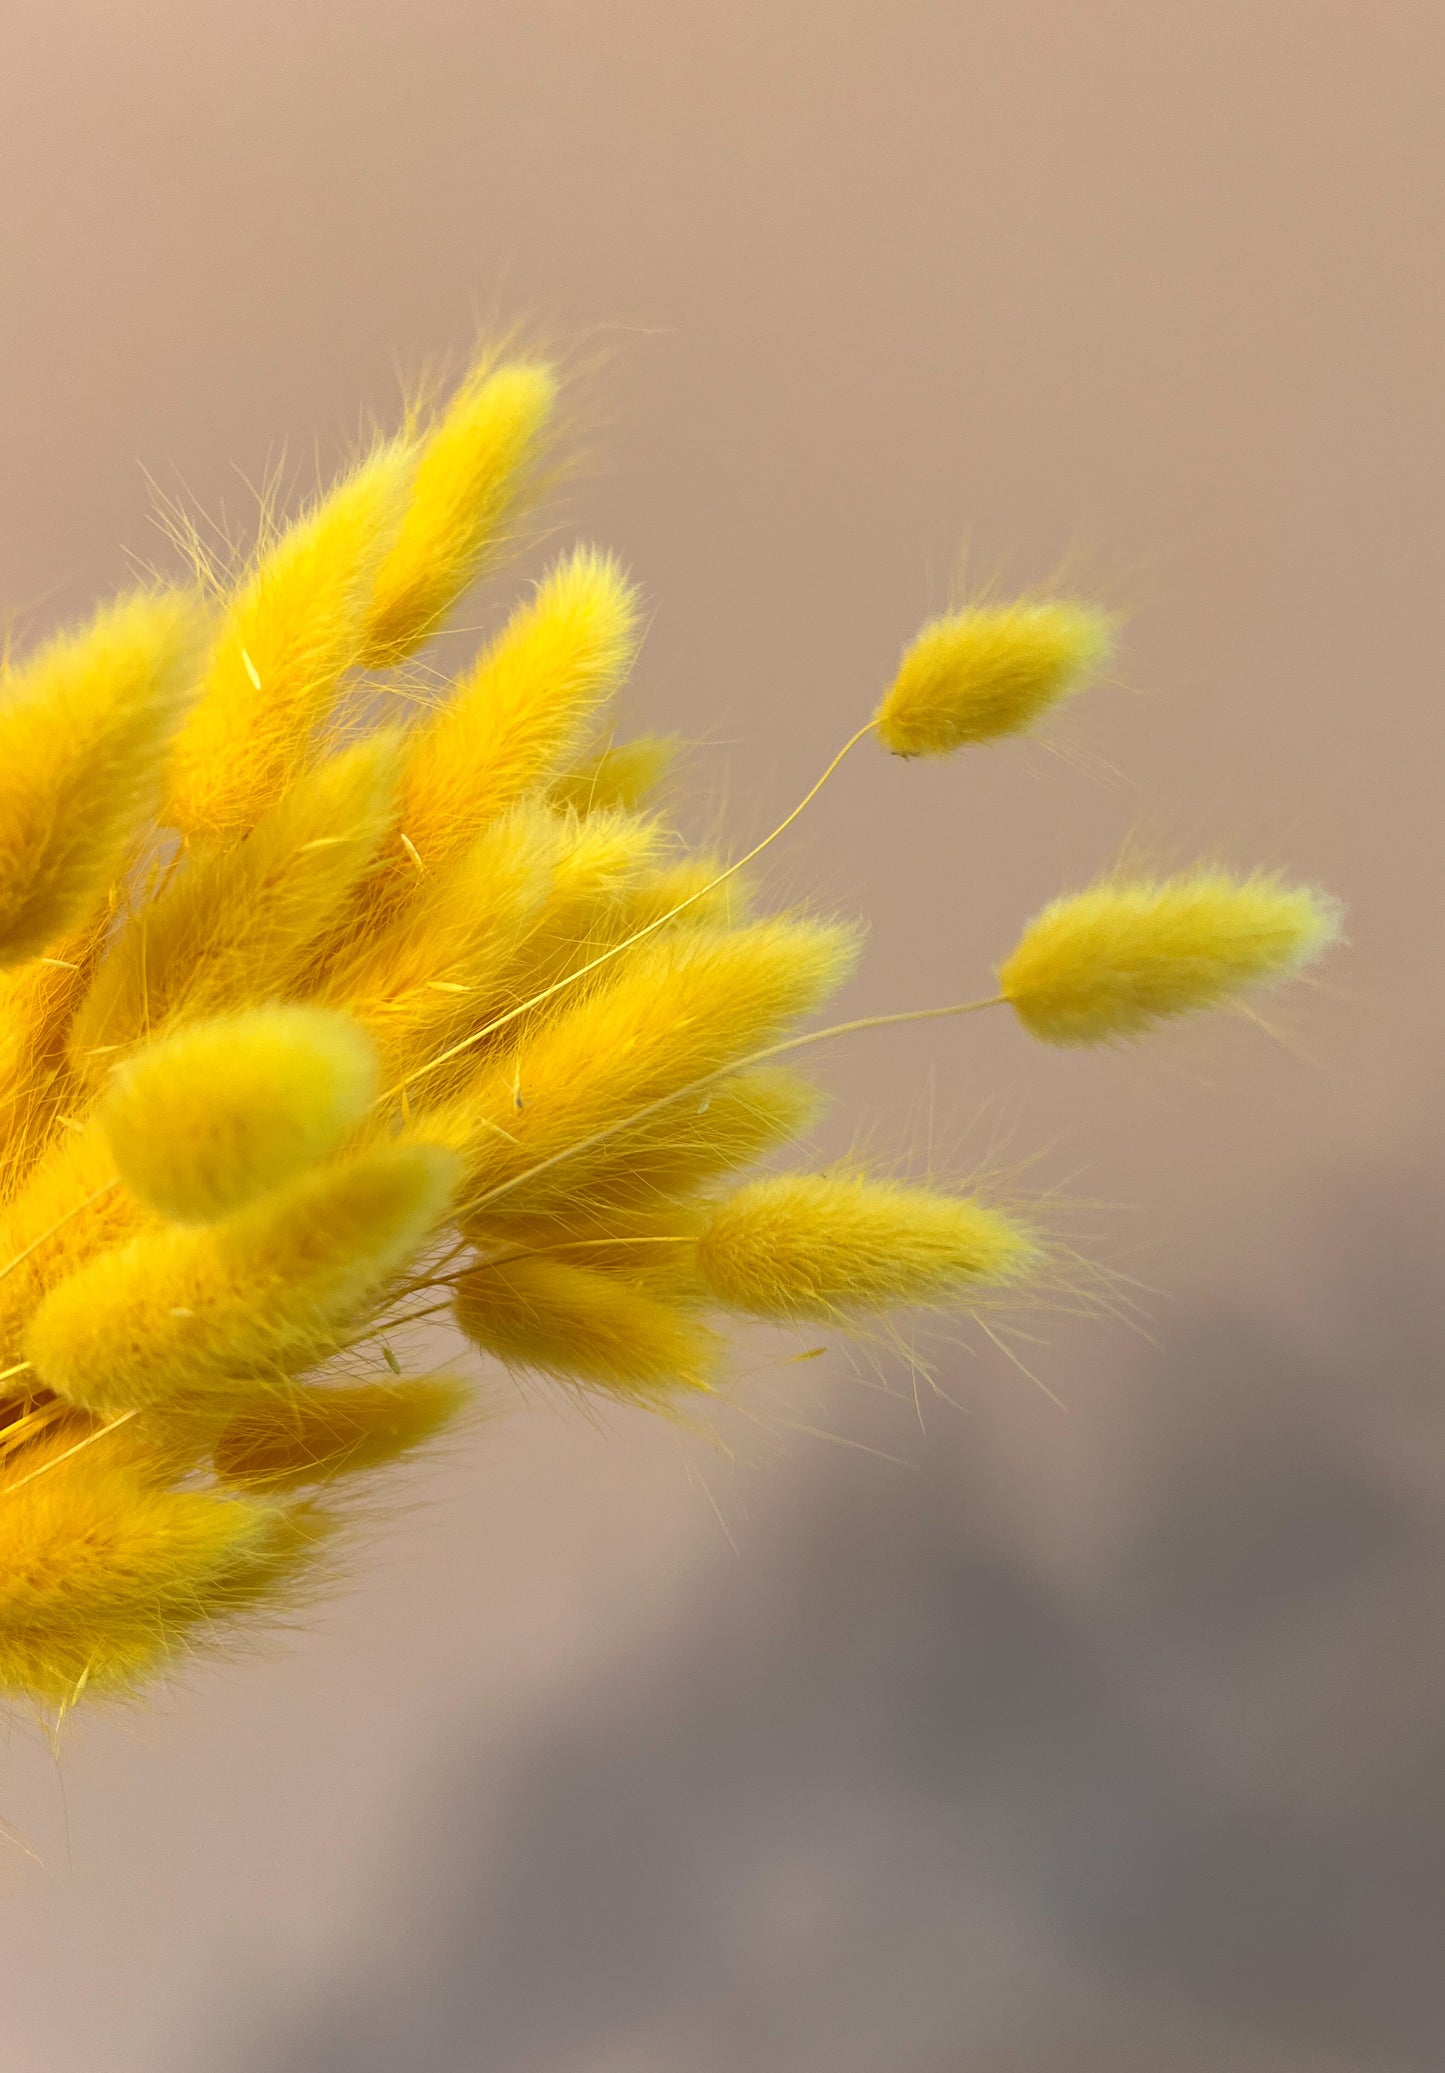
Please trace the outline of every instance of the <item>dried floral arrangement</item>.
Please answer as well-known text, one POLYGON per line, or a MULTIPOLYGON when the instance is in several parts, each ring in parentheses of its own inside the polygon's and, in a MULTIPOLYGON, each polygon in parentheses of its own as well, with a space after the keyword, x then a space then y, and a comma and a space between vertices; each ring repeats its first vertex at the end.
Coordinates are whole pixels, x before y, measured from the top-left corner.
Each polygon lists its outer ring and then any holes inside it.
MULTIPOLYGON (((0 735, 0 1687, 62 1714, 85 1692, 131 1692, 187 1652, 294 1602, 369 1480, 443 1429, 469 1400, 465 1375, 404 1372, 416 1329, 449 1311, 462 1341, 516 1371, 667 1408, 720 1387, 727 1315, 848 1324, 917 1303, 975 1306, 1046 1271, 1047 1244, 1023 1219, 973 1194, 902 1185, 850 1168, 749 1172, 807 1130, 817 1093, 799 1064, 823 1031, 797 1032, 851 969, 855 932, 801 913, 753 915, 739 860, 687 853, 649 797, 669 759, 662 739, 611 740, 608 709, 639 644, 639 598, 613 559, 584 547, 560 559, 454 684, 423 695, 413 659, 509 539, 545 449, 557 384, 548 366, 518 358, 477 364, 450 399, 415 411, 291 526, 265 537, 242 568, 133 592, 3 668, 0 735)), ((1203 868, 1171 877, 1114 876, 1054 902, 1025 928, 986 999, 925 1014, 1005 1006, 1044 1044, 1110 1043, 1297 971, 1338 933, 1334 905, 1316 890, 1203 868)), ((868 738, 894 754, 940 756, 1028 729, 1101 667, 1114 639, 1111 615, 1066 596, 976 605, 925 626, 873 715, 834 760, 868 738)))

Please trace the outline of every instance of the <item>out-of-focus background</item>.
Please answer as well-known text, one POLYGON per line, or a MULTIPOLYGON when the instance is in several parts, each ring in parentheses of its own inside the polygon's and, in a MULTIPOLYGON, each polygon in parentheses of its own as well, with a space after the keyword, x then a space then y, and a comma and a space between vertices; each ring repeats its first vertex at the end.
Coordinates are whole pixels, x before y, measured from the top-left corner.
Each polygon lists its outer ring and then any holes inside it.
POLYGON ((148 1712, 76 1722, 59 1759, 20 1721, 0 1757, 0 1963, 6 2073, 1225 2073, 1436 2073, 1445 2060, 1445 1437, 1441 885, 1442 15, 1425 0, 1108 0, 416 0, 12 1, 0 31, 0 604, 21 639, 75 613, 160 551, 147 480, 241 527, 270 468, 310 481, 419 367, 514 319, 540 324, 581 365, 586 464, 554 511, 559 530, 615 544, 645 583, 657 614, 627 716, 689 735, 696 819, 756 836, 800 794, 958 575, 1022 586, 1065 572, 1132 614, 1119 677, 1071 715, 1058 742, 928 767, 855 756, 786 845, 776 882, 872 919, 857 1013, 968 995, 1040 901, 1140 840, 1168 859, 1219 850, 1323 879, 1348 901, 1353 946, 1260 1027, 1220 1022, 1136 1053, 1046 1055, 995 1019, 864 1037, 829 1060, 835 1149, 856 1131, 940 1171, 1013 1168, 1138 1300, 1147 1331, 1108 1315, 1026 1317, 1001 1351, 976 1331, 933 1345, 936 1393, 889 1353, 778 1364, 757 1346, 722 1451, 633 1417, 595 1428, 543 1399, 426 1468, 345 1595, 258 1659, 198 1674, 148 1712))

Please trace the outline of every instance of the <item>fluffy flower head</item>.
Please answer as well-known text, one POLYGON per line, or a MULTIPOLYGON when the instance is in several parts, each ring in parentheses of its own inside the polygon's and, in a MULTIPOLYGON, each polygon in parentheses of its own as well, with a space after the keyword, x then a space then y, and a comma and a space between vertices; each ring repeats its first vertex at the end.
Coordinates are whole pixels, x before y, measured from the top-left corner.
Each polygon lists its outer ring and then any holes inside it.
MULTIPOLYGON (((294 1598, 362 1490, 461 1415, 471 1382, 433 1368, 415 1334, 449 1317, 457 1349, 522 1375, 662 1409, 727 1389, 729 1315, 850 1327, 904 1305, 980 1307, 1041 1273, 1047 1243, 982 1198, 840 1171, 751 1171, 808 1131, 820 1105, 803 1056, 826 1031, 804 1028, 855 968, 858 930, 806 911, 766 913, 751 870, 771 835, 734 860, 691 852, 653 795, 672 753, 663 737, 616 740, 613 703, 639 647, 639 594, 617 561, 591 546, 567 550, 450 679, 413 658, 517 529, 557 391, 550 368, 520 359, 481 364, 439 410, 381 441, 199 603, 187 592, 133 595, 0 673, 0 1688, 62 1711, 83 1692, 134 1689, 180 1654, 294 1598)), ((1320 895, 1199 873, 1185 881, 1111 883, 1057 904, 1033 923, 1000 974, 1000 990, 1032 1032, 1056 1043, 1123 1035, 1293 969, 1325 944, 1334 922, 1320 895)), ((1074 600, 1031 600, 936 619, 915 640, 866 734, 901 754, 934 754, 1027 728, 1099 665, 1113 635, 1108 616, 1074 600)))

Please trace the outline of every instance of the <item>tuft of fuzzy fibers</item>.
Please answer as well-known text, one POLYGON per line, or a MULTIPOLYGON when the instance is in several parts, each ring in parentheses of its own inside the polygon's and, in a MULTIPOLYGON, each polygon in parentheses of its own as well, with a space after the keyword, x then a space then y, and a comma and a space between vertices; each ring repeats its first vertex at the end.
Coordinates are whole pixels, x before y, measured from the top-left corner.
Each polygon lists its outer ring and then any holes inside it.
POLYGON ((264 552, 234 597, 222 621, 200 692, 176 740, 168 765, 164 820, 194 841, 210 843, 239 839, 253 829, 281 789, 306 769, 350 670, 363 660, 366 614, 379 564, 396 535, 416 460, 411 442, 401 439, 381 445, 307 515, 264 552))
POLYGON ((1054 704, 1079 689, 1112 651, 1115 621, 1099 609, 1066 599, 975 607, 929 621, 906 650, 896 678, 880 705, 874 722, 882 746, 900 756, 941 755, 1030 729, 1054 704))
POLYGON ((411 1380, 403 1379, 295 1390, 285 1395, 259 1395, 226 1424, 213 1449, 213 1466, 222 1483, 252 1491, 276 1492, 382 1469, 437 1436, 468 1403, 467 1384, 451 1376, 429 1376, 411 1380))
POLYGON ((22 1449, 7 1460, 0 1475, 0 1690, 66 1706, 86 1690, 125 1690, 163 1665, 199 1629, 230 1616, 242 1596, 263 1587, 273 1591, 295 1576, 304 1552, 284 1513, 272 1505, 195 1490, 157 1487, 119 1459, 69 1451, 71 1441, 22 1449))
POLYGON ((675 1389, 706 1389, 718 1363, 722 1342, 698 1317, 621 1278, 566 1259, 543 1256, 505 1257, 473 1268, 458 1284, 455 1318, 466 1338, 515 1369, 584 1384, 621 1396, 645 1400, 675 1389))
POLYGON ((999 990, 1030 1034, 1053 1045, 1086 1045, 1139 1035, 1161 1021, 1221 1005, 1253 988, 1291 976, 1320 955, 1340 935, 1339 909, 1328 896, 1263 873, 1238 878, 1219 870, 1201 869, 1169 879, 1114 879, 1053 902, 1031 922, 998 973, 999 990))
MULTIPOLYGON (((768 906, 767 855, 857 743, 934 756, 1030 728, 1101 665, 1114 633, 1110 616, 1074 599, 1024 598, 935 619, 915 638, 871 723, 855 725, 795 808, 747 847, 691 842, 660 788, 672 742, 617 730, 644 620, 637 586, 601 548, 567 545, 520 602, 466 608, 484 629, 454 661, 425 643, 521 533, 560 385, 551 367, 519 356, 481 359, 435 409, 412 408, 287 526, 268 513, 240 570, 204 569, 201 590, 132 594, 0 670, 0 1689, 59 1713, 87 1692, 126 1694, 311 1587, 333 1535, 374 1522, 405 1458, 460 1419, 476 1385, 471 1371, 435 1374, 423 1333, 448 1329, 457 1357, 662 1412, 725 1392, 732 1319, 819 1320, 848 1331, 918 1303, 982 1312, 998 1289, 1031 1290, 1050 1256, 1022 1223, 965 1194, 762 1164, 807 1136, 821 1107, 809 1046, 914 1013, 809 1026, 855 966, 858 928, 768 906)), ((1298 967, 1334 930, 1324 896, 1269 880, 1200 872, 1182 880, 1112 880, 1039 915, 1000 972, 1000 995, 1034 1034, 1059 1043, 1126 1035, 1298 967)), ((924 1019, 998 1003, 938 996, 921 980, 924 1019)))
POLYGON ((144 1048, 111 1075, 98 1113, 123 1183, 160 1216, 184 1223, 214 1222, 289 1181, 330 1155, 364 1118, 377 1092, 377 1056, 362 1032, 342 1016, 305 1005, 275 1003, 181 1027, 144 1048))
POLYGON ((381 731, 329 757, 279 797, 243 844, 184 858, 113 943, 73 1021, 69 1047, 70 1061, 83 1081, 98 1085, 129 1051, 177 1023, 206 1017, 303 989, 317 946, 370 865, 390 824, 399 748, 395 733, 381 731))
POLYGON ((646 735, 613 744, 555 779, 548 796, 555 807, 581 814, 616 809, 636 813, 651 797, 670 772, 677 754, 677 743, 664 736, 646 735))
POLYGON ((505 1191, 519 1214, 575 1198, 598 1168, 609 1169, 636 1116, 757 1048, 828 997, 851 969, 857 943, 848 929, 809 922, 767 921, 728 932, 703 927, 655 937, 617 961, 600 984, 528 1036, 447 1115, 424 1125, 460 1150, 467 1170, 459 1200, 462 1212, 483 1210, 491 1197, 505 1191))
POLYGON ((1031 1236, 1012 1219, 972 1198, 869 1180, 857 1174, 788 1172, 754 1182, 719 1200, 697 1238, 697 1266, 715 1298, 728 1307, 764 1317, 832 1319, 850 1313, 877 1312, 923 1302, 965 1300, 973 1289, 995 1288, 1020 1280, 1037 1262, 1037 1248, 1031 1236))
POLYGON ((464 382, 425 440, 400 528, 376 574, 366 618, 362 662, 370 669, 387 668, 405 659, 433 633, 502 543, 506 522, 519 500, 557 397, 554 373, 544 365, 520 362, 479 368, 464 382))
POLYGON ((204 624, 196 599, 180 593, 139 593, 104 610, 83 630, 59 636, 21 664, 8 663, 0 675, 0 966, 35 956, 84 919, 88 908, 106 895, 135 822, 149 811, 160 788, 163 757, 192 687, 193 667, 204 624))
POLYGON ((304 1371, 337 1351, 344 1321, 414 1253, 444 1216, 456 1179, 456 1161, 433 1145, 387 1145, 367 1150, 313 1173, 220 1224, 159 1229, 94 1259, 55 1286, 40 1305, 26 1337, 26 1354, 39 1380, 69 1402, 106 1415, 141 1409, 169 1411, 203 1429, 234 1409, 249 1382, 304 1371))
POLYGON ((571 554, 541 581, 532 600, 519 608, 447 702, 411 739, 402 784, 399 824, 421 869, 434 870, 491 818, 550 780, 630 669, 639 639, 639 601, 614 558, 584 547, 571 554))

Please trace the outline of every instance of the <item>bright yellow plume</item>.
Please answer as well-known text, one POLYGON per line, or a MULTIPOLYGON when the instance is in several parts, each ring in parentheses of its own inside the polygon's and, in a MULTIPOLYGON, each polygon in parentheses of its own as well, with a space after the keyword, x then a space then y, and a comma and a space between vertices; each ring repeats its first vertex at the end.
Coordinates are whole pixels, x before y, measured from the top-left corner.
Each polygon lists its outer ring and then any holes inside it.
POLYGON ((1058 899, 1033 920, 998 973, 999 989, 1029 1033, 1045 1042, 1067 1045, 1089 1044, 1140 1034, 1159 1021, 1222 1004, 1248 990, 1291 975, 1321 954, 1339 936, 1338 906, 1320 892, 1261 874, 1240 879, 1214 869, 1163 880, 1123 879, 1058 899))
POLYGON ((330 1155, 365 1116, 378 1088, 376 1052, 359 1029, 339 1015, 302 1005, 277 1003, 182 1027, 143 1049, 112 1075, 98 1112, 121 1179, 143 1202, 162 1216, 185 1222, 214 1222, 283 1184, 330 1155))
POLYGON ((203 623, 195 600, 184 594, 140 593, 98 613, 88 628, 55 639, 22 665, 8 665, 0 677, 0 966, 33 957, 83 920, 90 905, 104 898, 123 864, 126 845, 153 809, 160 787, 162 759, 190 690, 203 623))
POLYGON ((505 527, 524 489, 556 397, 556 379, 546 366, 513 362, 490 369, 484 362, 466 381, 425 440, 398 535, 377 572, 366 620, 363 660, 368 668, 386 668, 404 659, 438 627, 505 538, 505 527))
POLYGON ((856 963, 857 928, 768 909, 767 855, 858 742, 932 756, 1031 728, 1103 665, 1115 636, 1112 616, 1074 598, 1037 598, 937 618, 907 648, 894 685, 779 825, 738 850, 690 842, 658 791, 673 745, 658 735, 612 738, 642 627, 639 594, 610 554, 567 549, 515 607, 497 611, 460 675, 422 645, 518 535, 557 395, 548 367, 523 357, 478 364, 450 402, 370 449, 290 527, 274 528, 204 608, 187 592, 133 594, 0 672, 0 1688, 61 1713, 87 1691, 124 1693, 313 1585, 332 1535, 373 1520, 402 1460, 463 1415, 474 1378, 435 1371, 425 1333, 448 1329, 468 1360, 653 1409, 709 1403, 729 1386, 729 1316, 859 1329, 901 1307, 950 1305, 976 1315, 1044 1278, 1048 1238, 968 1192, 870 1180, 854 1170, 757 1170, 812 1129, 823 1102, 805 1059, 848 1032, 1009 1003, 1031 1033, 1058 1044, 1127 1035, 1299 968, 1336 932, 1332 903, 1268 877, 1117 878, 1052 905, 1029 926, 988 997, 913 1009, 809 1027, 856 963))
POLYGON ((950 1299, 1017 1281, 1037 1262, 1037 1248, 1028 1234, 1008 1216, 971 1198, 877 1182, 849 1173, 785 1173, 753 1183, 719 1202, 696 1244, 699 1269, 717 1299, 730 1307, 769 1318, 829 1318, 950 1299))
POLYGON ((621 1396, 645 1400, 675 1389, 706 1389, 722 1349, 719 1337, 695 1316, 626 1281, 559 1257, 503 1257, 498 1263, 482 1263, 460 1279, 456 1299, 456 1319, 463 1333, 477 1346, 517 1370, 585 1384, 621 1396))
POLYGON ((167 772, 166 820, 189 838, 205 842, 238 839, 254 827, 277 796, 311 762, 349 671, 364 660, 366 614, 378 565, 396 535, 416 458, 407 440, 383 444, 308 515, 264 552, 235 595, 223 620, 201 690, 173 749, 167 772))
POLYGON ((1080 687, 1110 653, 1115 627, 1110 615, 1074 601, 1041 601, 977 607, 929 621, 906 650, 897 676, 875 715, 881 745, 900 756, 939 755, 1027 730, 1054 704, 1080 687))

